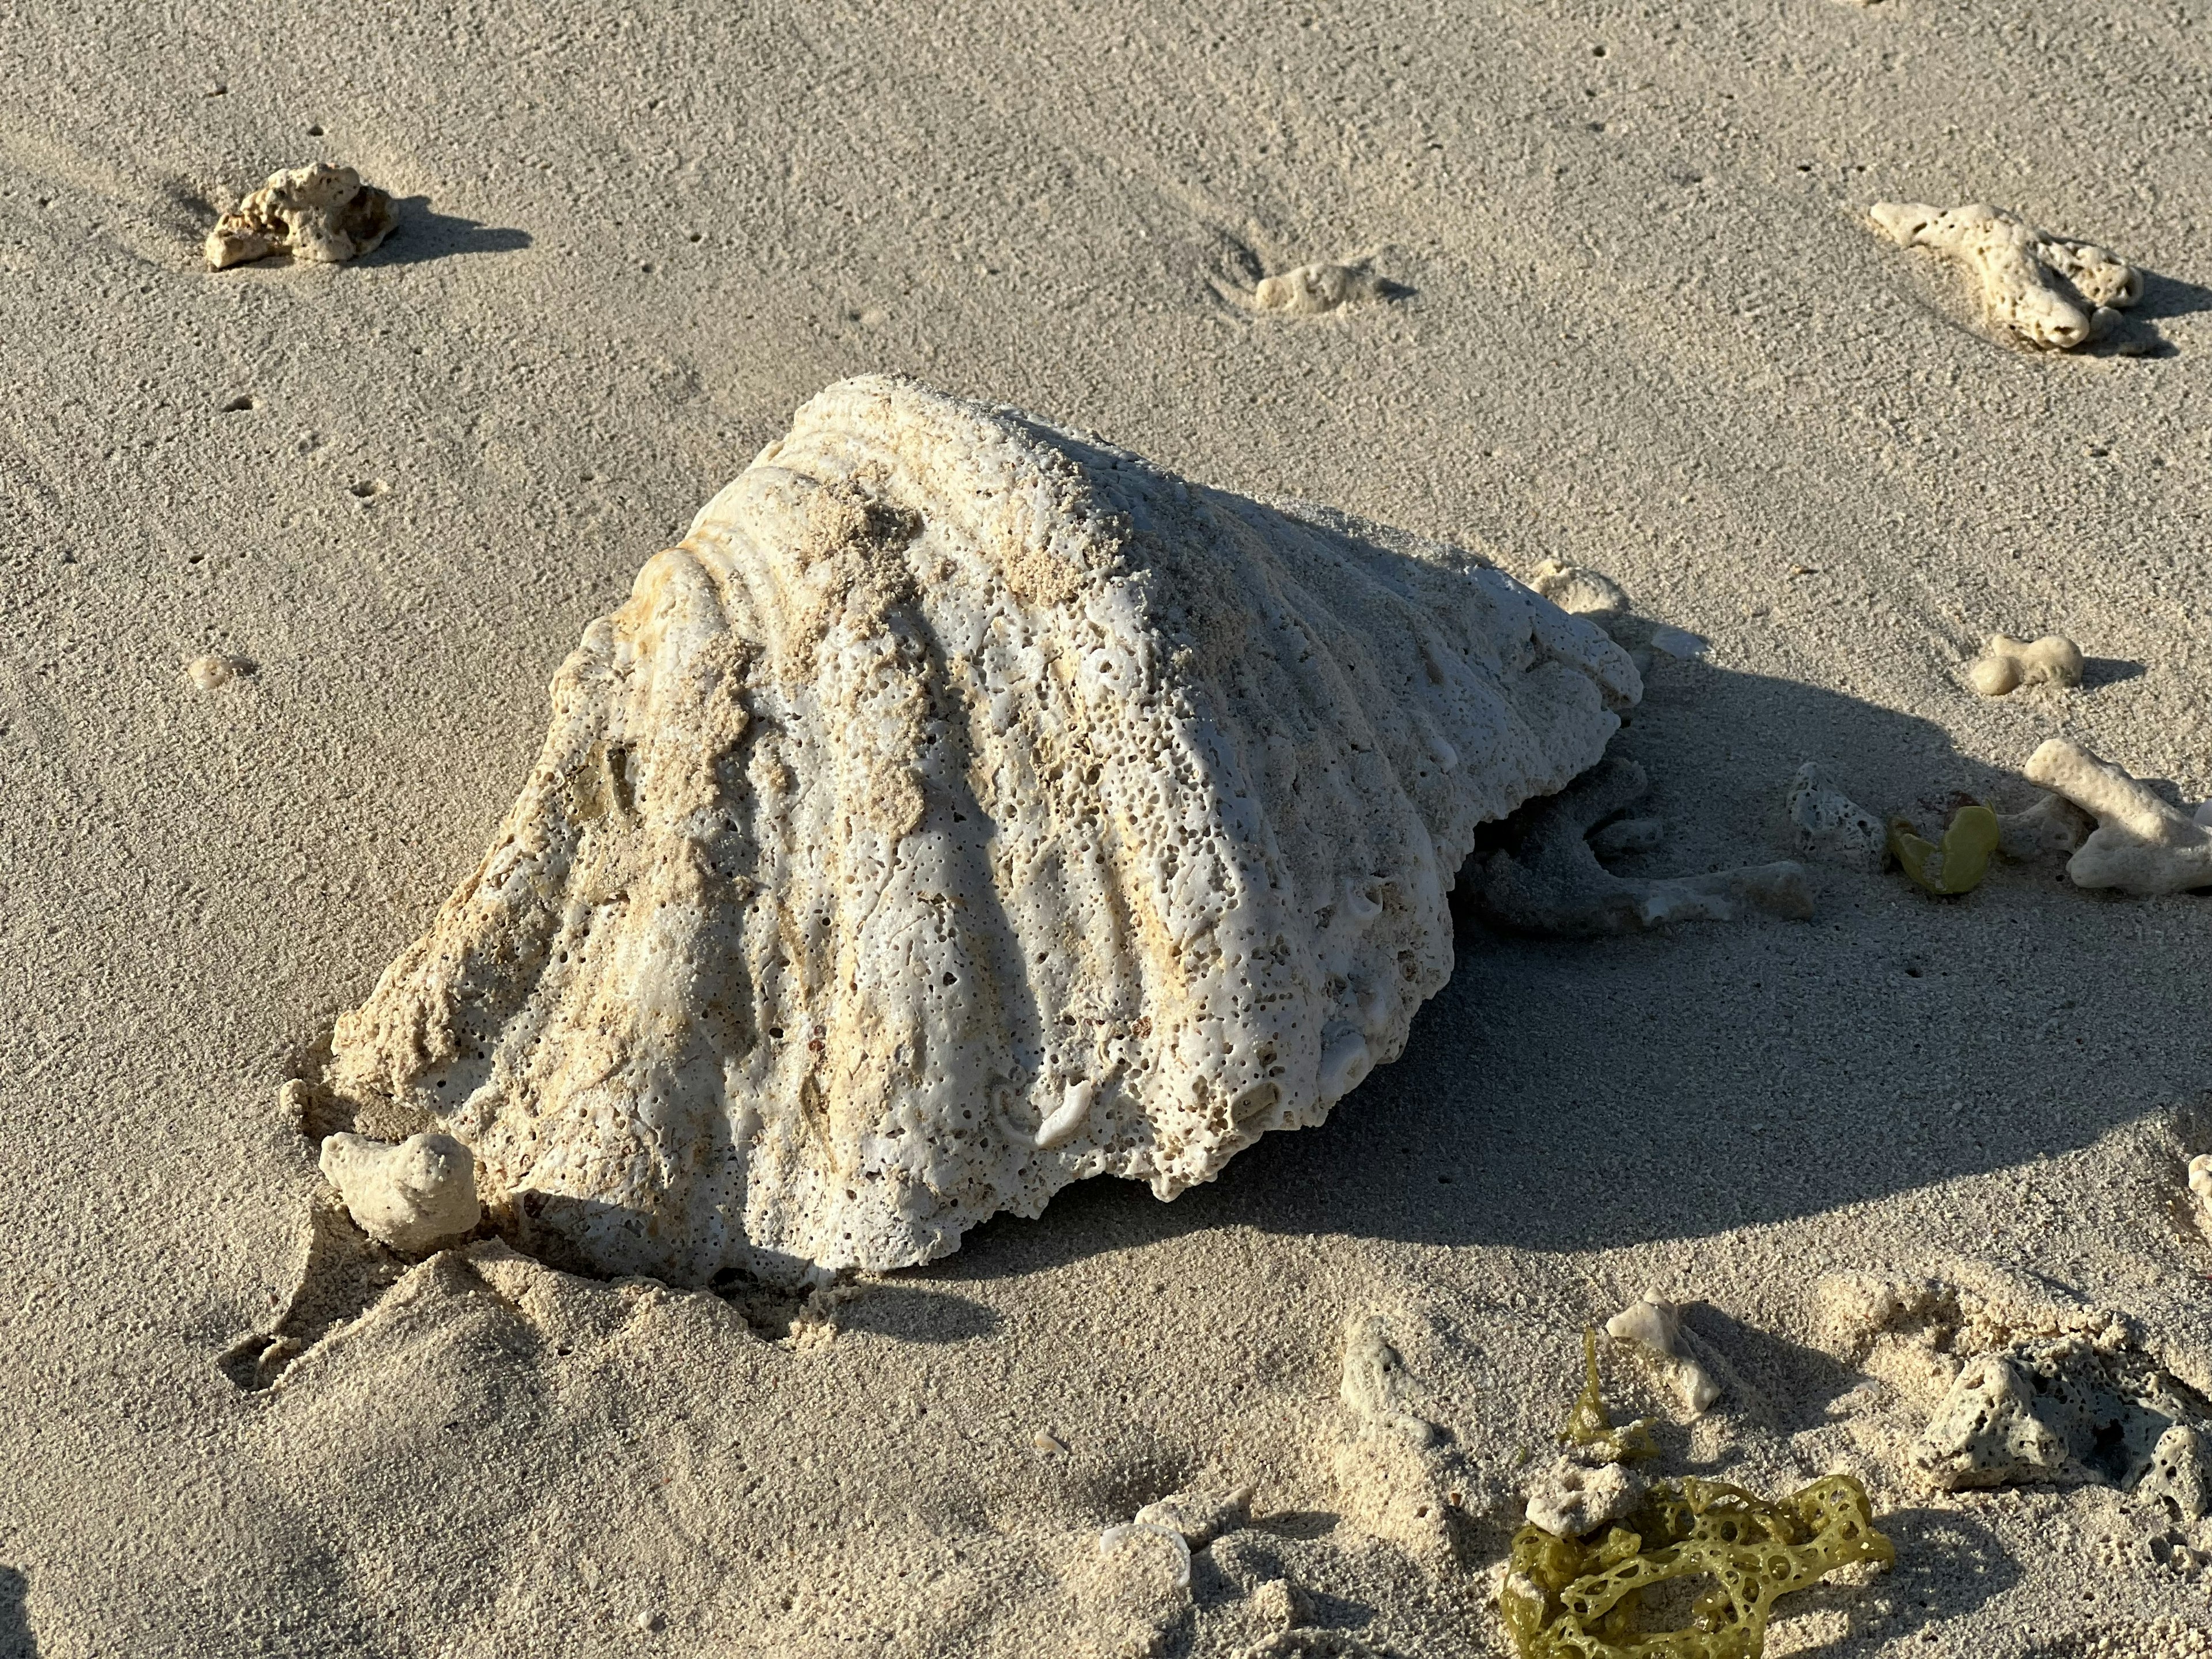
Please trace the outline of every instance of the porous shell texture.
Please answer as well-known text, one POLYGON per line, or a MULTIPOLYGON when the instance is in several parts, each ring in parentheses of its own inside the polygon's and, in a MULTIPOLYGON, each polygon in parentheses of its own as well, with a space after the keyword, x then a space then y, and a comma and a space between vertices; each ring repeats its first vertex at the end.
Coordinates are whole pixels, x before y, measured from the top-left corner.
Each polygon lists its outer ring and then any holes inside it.
POLYGON ((1163 1199, 1209 1179, 1264 1132, 1314 1125, 1374 1066, 1400 1054, 1415 1009, 1444 983, 1454 961, 1447 893, 1480 825, 1592 766, 1641 685, 1619 647, 1474 556, 1306 506, 1270 506, 1185 482, 1121 449, 889 377, 830 386, 639 576, 628 603, 592 624, 555 679, 546 745, 489 854, 336 1033, 329 1080, 371 1134, 442 1128, 471 1146, 488 1212, 520 1247, 589 1270, 701 1284, 729 1269, 777 1282, 930 1261, 994 1212, 1034 1215, 1068 1182, 1105 1173, 1147 1181, 1163 1199))

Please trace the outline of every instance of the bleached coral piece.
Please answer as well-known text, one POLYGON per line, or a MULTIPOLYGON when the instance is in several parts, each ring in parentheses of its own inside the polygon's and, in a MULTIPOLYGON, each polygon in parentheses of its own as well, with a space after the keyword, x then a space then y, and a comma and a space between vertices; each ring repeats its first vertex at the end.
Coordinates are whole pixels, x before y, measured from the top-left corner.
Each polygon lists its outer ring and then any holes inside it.
POLYGON ((1901 246, 1927 246, 1966 265, 1978 278, 1989 320, 2032 345, 2059 350, 2081 346, 2110 325, 2113 308, 2131 306, 2142 296, 2142 274, 2103 247, 2048 235, 2008 212, 1978 203, 1945 211, 1921 204, 1876 203, 1869 211, 1875 224, 1901 246))
POLYGON ((1258 310, 1298 315, 1316 315, 1389 296, 1391 288, 1363 261, 1313 263, 1260 280, 1251 294, 1250 303, 1258 310))
POLYGON ((2212 1223, 2212 1152, 2192 1158, 2186 1167, 2187 1186, 2197 1202, 2202 1217, 2207 1223, 2212 1223))
POLYGON ((2196 1428, 2191 1403, 2170 1379, 2129 1352, 2106 1351, 2081 1334, 2024 1342, 1969 1360, 1909 1455, 1936 1486, 1948 1491, 2018 1482, 2103 1483, 2130 1489, 2153 1468, 2155 1450, 2173 1427, 2196 1428))
POLYGON ((1544 1467, 1530 1484, 1525 1498, 1528 1522, 1559 1537, 1579 1537, 1632 1512, 1642 1499, 1646 1483, 1626 1467, 1617 1462, 1590 1462, 1562 1455, 1544 1467))
POLYGON ((2078 647, 2069 640, 2055 634, 2028 641, 1998 634, 1989 638, 1981 653, 1966 665, 1966 675, 1975 691, 1989 699, 2006 696, 2019 687, 2047 684, 2074 688, 2082 682, 2086 662, 2078 647))
POLYGON ((547 743, 489 855, 336 1033, 328 1082, 373 1133, 443 1128, 472 1146, 490 1215, 516 1247, 590 1270, 698 1285, 728 1269, 792 1284, 839 1267, 892 1268, 940 1256, 993 1212, 1034 1215, 1067 1182, 1104 1173, 1148 1181, 1164 1200, 1209 1179, 1264 1132, 1317 1124, 1368 1070, 1401 1052, 1413 1014, 1453 967, 1449 891, 1480 826, 1593 765, 1641 684, 1620 648, 1474 556, 1312 507, 1271 507, 1188 483, 1100 441, 889 378, 830 387, 641 573, 626 605, 592 624, 556 679, 547 743))
POLYGON ((1785 795, 1784 807, 1794 848, 1801 855, 1847 868, 1877 873, 1887 861, 1887 832, 1881 822, 1841 792, 1816 763, 1807 762, 1794 774, 1785 795))
POLYGON ((1812 914, 1814 900, 1802 866, 1785 861, 1692 877, 1662 879, 1618 878, 1601 867, 1587 838, 1592 827, 1643 797, 1649 783, 1641 765, 1614 757, 1528 815, 1517 846, 1493 852, 1479 871, 1474 902, 1487 917, 1506 927, 1541 934, 1573 935, 1627 933, 1689 921, 1735 919, 1749 905, 1800 920, 1812 914))
POLYGON ((2045 793, 2021 812, 1995 814, 1999 831, 1999 850, 2008 858, 2022 861, 2071 854, 2081 845, 2095 825, 2088 815, 2056 794, 2045 793))
POLYGON ((471 1152, 450 1134, 425 1131, 392 1146, 355 1133, 334 1133, 323 1140, 319 1162, 322 1173, 337 1190, 356 1223, 374 1239, 404 1253, 422 1253, 467 1233, 477 1224, 481 1213, 471 1152))
POLYGON ((1681 1315, 1676 1304, 1648 1296, 1609 1318, 1604 1328, 1614 1340, 1635 1342, 1648 1350, 1661 1364, 1684 1408, 1694 1418, 1710 1408, 1722 1394, 1721 1385, 1700 1361, 1683 1350, 1681 1315))
POLYGON ((392 230, 398 217, 392 199, 385 191, 363 184, 353 167, 319 163, 275 173, 236 209, 222 216, 204 242, 206 264, 216 270, 282 252, 304 260, 338 263, 373 252, 392 230))
POLYGON ((2148 1467, 2134 1489, 2138 1502, 2163 1504, 2173 1520, 2192 1523, 2212 1516, 2212 1461, 2208 1461, 2206 1437, 2197 1427, 2178 1424, 2164 1431, 2153 1448, 2148 1467))
POLYGON ((2099 824, 2069 860, 2068 874, 2075 885, 2091 888, 2113 888, 2139 895, 2170 893, 2212 886, 2212 832, 2115 764, 2103 761, 2069 738, 2051 738, 2035 750, 2024 769, 2027 779, 2069 800, 2094 817, 2099 824))

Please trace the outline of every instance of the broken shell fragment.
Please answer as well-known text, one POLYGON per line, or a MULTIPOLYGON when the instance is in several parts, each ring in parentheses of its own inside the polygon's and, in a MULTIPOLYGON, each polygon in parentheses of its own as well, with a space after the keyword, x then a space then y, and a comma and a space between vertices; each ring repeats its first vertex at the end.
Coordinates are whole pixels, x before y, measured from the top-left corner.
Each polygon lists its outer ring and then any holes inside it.
POLYGON ((321 162, 273 174, 234 210, 222 216, 206 240, 204 251, 208 266, 217 270, 281 252, 307 261, 340 263, 364 255, 380 245, 397 223, 396 204, 385 191, 363 184, 355 168, 321 162))
POLYGON ((592 625, 556 678, 546 746, 488 856, 336 1033, 328 1082, 363 1128, 392 1137, 434 1127, 472 1147, 488 1210, 515 1247, 587 1270, 699 1285, 729 1269, 783 1283, 936 1259, 994 1212, 1035 1216, 1068 1182, 1106 1173, 1148 1182, 1164 1200, 1209 1179, 1264 1133, 1318 1124, 1370 1068, 1401 1053, 1413 1013, 1452 969, 1449 894, 1478 829, 1592 767, 1642 687, 1630 660, 1595 624, 1565 615, 1478 557, 1315 507, 1273 507, 1188 483, 1102 441, 884 377, 825 391, 642 572, 627 604, 592 625))
POLYGON ((403 1253, 422 1254, 472 1231, 481 1216, 470 1151, 450 1134, 422 1132, 392 1146, 355 1133, 334 1133, 322 1142, 320 1171, 337 1190, 356 1223, 374 1239, 403 1253))

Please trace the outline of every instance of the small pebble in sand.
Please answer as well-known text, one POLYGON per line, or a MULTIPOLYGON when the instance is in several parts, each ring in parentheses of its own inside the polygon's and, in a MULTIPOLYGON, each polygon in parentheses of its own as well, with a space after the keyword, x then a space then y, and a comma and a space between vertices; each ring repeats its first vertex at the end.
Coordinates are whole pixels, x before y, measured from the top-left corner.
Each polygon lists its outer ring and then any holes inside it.
POLYGON ((1984 697, 2002 697, 2021 686, 2050 684, 2073 688, 2081 684, 2085 665, 2081 652, 2072 641, 2052 634, 2029 642, 2001 634, 1989 638, 1981 654, 1967 665, 1966 675, 1974 690, 1984 697))
POLYGON ((195 688, 204 691, 216 690, 256 672, 258 665, 244 657, 214 652, 194 658, 185 664, 185 674, 195 688))
POLYGON ((2038 748, 2024 768, 2027 779, 2063 797, 2094 817, 2099 825, 2068 861, 2068 876, 2078 886, 2115 889, 2138 895, 2169 893, 2212 887, 2212 829, 2195 820, 2126 772, 2065 738, 2051 738, 2038 748))
POLYGON ((419 1133, 394 1146, 353 1133, 335 1133, 324 1139, 319 1162, 320 1171, 337 1190, 356 1223, 377 1242, 408 1254, 425 1253, 474 1229, 480 1217, 472 1154, 450 1134, 419 1133))
POLYGON ((1711 649, 1709 641, 1698 635, 1680 628, 1662 624, 1653 629, 1649 637, 1650 648, 1664 655, 1681 660, 1688 660, 1705 656, 1711 649))
POLYGON ((1794 774, 1785 796, 1785 810, 1795 848, 1800 854, 1839 866, 1871 872, 1880 872, 1887 858, 1886 830, 1881 821, 1837 788, 1817 763, 1808 761, 1794 774))
POLYGON ((1253 291, 1250 301, 1255 309, 1291 314, 1315 315, 1385 296, 1386 287, 1364 263, 1316 262, 1261 280, 1253 291))
POLYGON ((2133 305, 2142 295, 2142 274, 2102 247, 2047 235, 2010 213, 1979 203, 1946 211, 1922 204, 1877 203, 1869 210, 1875 224, 1901 246, 1927 246, 1965 265, 1978 280, 1990 322, 2033 346, 2065 350, 2085 343, 2112 324, 2115 308, 2133 305))
POLYGON ((1047 1454, 1058 1454, 1066 1452, 1068 1449, 1066 1443, 1048 1431, 1040 1431, 1032 1436, 1032 1447, 1038 1452, 1047 1454))
POLYGON ((372 252, 393 229, 397 216, 393 199, 384 191, 363 184, 355 168, 318 162, 306 167, 279 172, 231 212, 224 214, 206 239, 204 251, 207 264, 217 270, 282 252, 308 261, 340 263, 372 252))
POLYGON ((1615 1340, 1637 1343, 1664 1363, 1671 1383, 1683 1406, 1693 1416, 1703 1414, 1720 1396, 1722 1387, 1703 1364, 1682 1351, 1680 1310, 1673 1304, 1648 1295, 1608 1320, 1604 1329, 1615 1340))
POLYGON ((2212 1153, 2199 1155, 2191 1160, 2187 1167, 2188 1186, 2208 1219, 2212 1219, 2212 1153))

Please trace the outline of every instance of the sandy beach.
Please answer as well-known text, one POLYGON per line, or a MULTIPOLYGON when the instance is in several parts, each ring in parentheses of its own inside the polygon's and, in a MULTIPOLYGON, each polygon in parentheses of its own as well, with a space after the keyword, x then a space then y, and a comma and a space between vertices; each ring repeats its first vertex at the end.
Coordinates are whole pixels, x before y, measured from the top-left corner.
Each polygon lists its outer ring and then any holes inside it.
POLYGON ((2212 1144, 2212 915, 2203 896, 2085 890, 2058 860, 1997 860, 1974 891, 1937 900, 1899 874, 1808 863, 1816 908, 1604 939, 1528 937, 1462 914, 1451 979, 1322 1127, 1268 1136, 1172 1204, 1109 1177, 975 1229, 954 1255, 815 1292, 592 1279, 477 1248, 350 1304, 277 1374, 236 1356, 285 1310, 312 1249, 317 1139, 279 1101, 490 845, 548 731, 548 684, 586 629, 823 386, 882 373, 1091 433, 1214 490, 1334 507, 1533 574, 1547 559, 1601 573, 1703 654, 1654 653, 1613 752, 1647 768, 1664 839, 1617 867, 1655 878, 1794 858, 1784 793, 1808 760, 1874 813, 1937 829, 1962 799, 2026 808, 2030 753, 2065 736, 2191 809, 2211 794, 2212 8, 1753 0, 1675 9, 1573 3, 750 8, 67 6, 0 7, 0 1656, 1504 1656, 1499 1564, 1582 1377, 1582 1334, 1648 1293, 1674 1302, 1721 1397, 1693 1414, 1648 1353, 1605 1340, 1607 1398, 1656 1424, 1660 1469, 1780 1493, 1838 1471, 1863 1480, 1897 1558, 1780 1602, 1767 1654, 2160 1658, 2208 1650, 2212 1528, 2103 1478, 1942 1489, 1912 1456, 1966 1351, 2065 1337, 2212 1396, 2212 1239, 2184 1173, 2212 1144), (1875 203, 1992 204, 2142 272, 2141 300, 2079 350, 2031 350, 1992 325, 1959 267, 1876 231, 1875 203), (201 239, 273 171, 342 162, 396 198, 397 229, 363 258, 205 266, 201 239), (1452 1524, 1401 1504, 1345 1384, 1347 1321, 1386 1332, 1452 1524), (1248 1519, 1192 1554, 1099 1536, 1168 1495, 1253 1488, 1248 1519), (2077 641, 2083 683, 1977 696, 1965 665, 1993 633, 2077 641), (1255 307, 1259 283, 1316 261, 1353 264, 1376 291, 1315 315, 1255 307))

